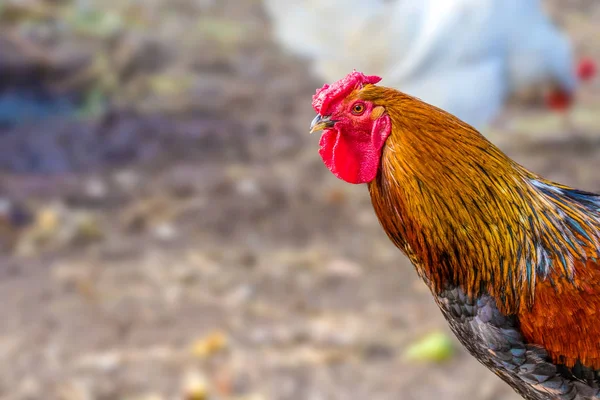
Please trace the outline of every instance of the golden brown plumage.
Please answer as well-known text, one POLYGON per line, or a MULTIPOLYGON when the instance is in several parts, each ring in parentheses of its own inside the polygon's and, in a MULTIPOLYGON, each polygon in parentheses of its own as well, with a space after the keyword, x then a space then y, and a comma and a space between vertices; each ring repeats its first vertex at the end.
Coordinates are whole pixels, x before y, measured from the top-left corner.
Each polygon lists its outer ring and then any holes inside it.
POLYGON ((325 129, 321 144, 323 160, 336 175, 353 183, 368 183, 374 209, 387 235, 410 259, 431 290, 454 331, 473 354, 526 397, 532 399, 546 398, 551 394, 557 398, 598 398, 598 384, 594 370, 600 369, 600 215, 600 197, 547 181, 514 162, 474 129, 446 112, 392 89, 375 86, 373 80, 365 81, 355 72, 343 80, 318 92, 313 103, 325 122, 318 127, 325 129), (377 123, 383 118, 390 127, 380 148, 376 174, 371 173, 372 157, 361 155, 364 148, 370 155, 373 149, 365 135, 382 135, 377 123), (356 114, 356 104, 362 104, 366 111, 356 114), (579 380, 587 382, 581 389, 579 380), (485 342, 473 344, 473 339, 485 342))

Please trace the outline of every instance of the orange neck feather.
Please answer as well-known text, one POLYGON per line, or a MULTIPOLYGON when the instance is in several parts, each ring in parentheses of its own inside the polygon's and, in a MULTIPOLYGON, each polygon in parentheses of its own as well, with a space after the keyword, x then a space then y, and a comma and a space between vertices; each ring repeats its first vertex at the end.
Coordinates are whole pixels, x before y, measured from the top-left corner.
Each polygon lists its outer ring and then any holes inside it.
POLYGON ((514 314, 522 305, 531 306, 537 279, 563 277, 572 282, 576 262, 590 256, 597 257, 600 240, 598 218, 589 216, 589 210, 575 198, 568 198, 553 192, 567 192, 573 189, 546 181, 518 165, 471 127, 446 112, 391 89, 369 85, 361 91, 361 97, 384 107, 392 121, 392 132, 385 145, 377 178, 368 185, 375 211, 388 236, 413 262, 419 274, 436 294, 448 284, 460 286, 472 296, 485 291, 496 297, 500 310, 514 314))

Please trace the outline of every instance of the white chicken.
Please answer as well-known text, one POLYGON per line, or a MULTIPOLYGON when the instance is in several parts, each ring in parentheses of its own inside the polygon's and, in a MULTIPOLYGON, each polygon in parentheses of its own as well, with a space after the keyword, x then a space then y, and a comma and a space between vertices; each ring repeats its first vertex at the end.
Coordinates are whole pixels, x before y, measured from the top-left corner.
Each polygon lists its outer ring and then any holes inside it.
POLYGON ((508 96, 518 90, 542 84, 549 84, 569 95, 575 90, 577 83, 571 46, 567 37, 558 30, 543 11, 539 0, 318 0, 263 0, 267 11, 272 20, 274 37, 283 47, 296 54, 311 59, 316 75, 325 81, 335 81, 354 69, 384 77, 383 84, 396 88, 446 110, 478 128, 488 125, 499 112, 508 96))

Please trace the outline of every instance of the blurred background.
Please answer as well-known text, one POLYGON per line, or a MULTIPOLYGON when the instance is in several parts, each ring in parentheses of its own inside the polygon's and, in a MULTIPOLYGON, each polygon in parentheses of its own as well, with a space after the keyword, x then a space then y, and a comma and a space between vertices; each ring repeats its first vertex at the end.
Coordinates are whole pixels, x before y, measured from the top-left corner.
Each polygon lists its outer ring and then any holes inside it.
MULTIPOLYGON (((564 76, 545 65, 535 45, 528 49, 531 62, 543 64, 528 75, 535 89, 515 90, 502 67, 494 77, 465 70, 453 77, 454 66, 465 60, 478 67, 479 54, 492 54, 500 67, 519 37, 502 29, 518 23, 492 6, 482 14, 502 22, 494 29, 484 17, 469 31, 469 7, 458 10, 456 21, 417 24, 432 11, 389 12, 397 1, 361 2, 361 13, 336 13, 352 3, 298 1, 289 3, 253 0, 0 0, 0 370, 0 399, 94 399, 163 400, 438 399, 517 400, 516 394, 457 345, 427 289, 403 255, 387 240, 375 217, 366 188, 338 181, 323 165, 317 153, 318 138, 307 134, 313 116, 311 97, 317 87, 356 68, 384 76, 383 84, 437 89, 431 101, 467 105, 460 111, 515 160, 551 179, 587 190, 600 191, 600 81, 591 78, 591 60, 600 60, 600 4, 594 0, 545 0, 543 6, 572 45, 556 57, 571 66, 586 57, 588 64, 564 76), (390 26, 409 26, 404 32, 388 35, 382 18, 391 15, 412 19, 414 26, 397 19, 390 26), (427 27, 444 25, 443 40, 421 41, 427 27), (574 92, 551 98, 548 88, 559 87, 574 92), (312 45, 333 40, 331 49, 312 45), (353 32, 333 32, 333 25, 353 32), (321 26, 326 37, 314 36, 321 26), (449 56, 432 57, 443 49, 449 56), (485 97, 461 99, 474 93, 485 97), (468 105, 490 105, 483 110, 468 105)), ((451 7, 442 15, 455 18, 451 7)), ((534 22, 523 25, 533 32, 534 22)))

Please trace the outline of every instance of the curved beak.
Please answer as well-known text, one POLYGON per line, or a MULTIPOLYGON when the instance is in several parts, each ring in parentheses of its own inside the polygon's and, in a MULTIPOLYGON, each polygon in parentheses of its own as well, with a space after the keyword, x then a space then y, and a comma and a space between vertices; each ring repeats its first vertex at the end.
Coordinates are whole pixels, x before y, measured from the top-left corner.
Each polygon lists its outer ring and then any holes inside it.
POLYGON ((333 125, 338 121, 332 120, 331 121, 330 116, 323 116, 319 114, 312 120, 309 133, 313 134, 312 133, 324 130, 324 129, 333 127, 333 125))

